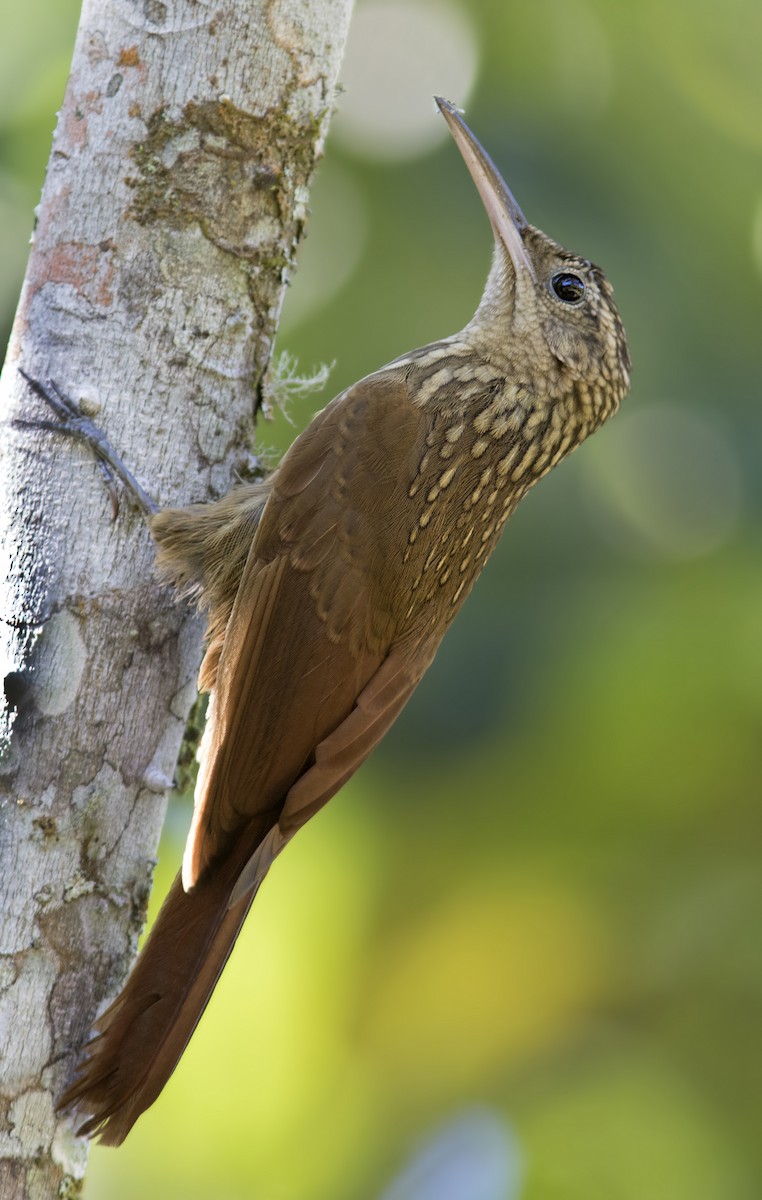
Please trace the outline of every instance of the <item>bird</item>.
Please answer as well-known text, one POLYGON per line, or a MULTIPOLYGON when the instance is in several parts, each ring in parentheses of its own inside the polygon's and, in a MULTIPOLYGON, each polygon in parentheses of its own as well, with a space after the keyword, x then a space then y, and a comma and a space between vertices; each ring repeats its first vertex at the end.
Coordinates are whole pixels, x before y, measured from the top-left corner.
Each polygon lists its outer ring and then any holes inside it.
MULTIPOLYGON (((346 389, 314 417, 266 479, 240 485, 217 501, 161 510, 139 495, 156 546, 158 572, 207 614, 207 637, 198 688, 210 694, 191 824, 180 870, 121 993, 96 1022, 76 1074, 57 1106, 79 1123, 77 1133, 117 1146, 163 1089, 194 1032, 264 877, 296 832, 344 785, 386 733, 416 688, 520 500, 544 476, 615 412, 629 389, 631 366, 627 340, 610 283, 599 266, 568 251, 527 221, 499 171, 454 104, 435 98, 481 198, 495 238, 491 266, 477 310, 460 332, 404 354, 346 389)), ((107 477, 114 468, 130 487, 133 480, 94 437, 93 448, 107 477)))

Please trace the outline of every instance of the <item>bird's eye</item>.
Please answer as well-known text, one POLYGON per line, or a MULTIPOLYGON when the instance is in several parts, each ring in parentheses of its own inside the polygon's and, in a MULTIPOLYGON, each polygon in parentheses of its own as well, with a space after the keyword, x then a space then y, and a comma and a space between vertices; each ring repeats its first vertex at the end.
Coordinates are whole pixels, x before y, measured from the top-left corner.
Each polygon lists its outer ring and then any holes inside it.
POLYGON ((554 275, 550 282, 552 290, 558 299, 567 304, 578 304, 584 296, 585 290, 584 282, 576 275, 562 272, 554 275))

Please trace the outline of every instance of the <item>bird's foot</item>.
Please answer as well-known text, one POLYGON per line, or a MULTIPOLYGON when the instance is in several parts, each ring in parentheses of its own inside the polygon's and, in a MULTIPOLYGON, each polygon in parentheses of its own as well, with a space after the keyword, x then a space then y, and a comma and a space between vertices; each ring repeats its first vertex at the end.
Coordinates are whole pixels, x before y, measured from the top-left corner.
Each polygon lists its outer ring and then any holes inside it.
POLYGON ((43 399, 58 419, 15 420, 14 425, 24 428, 40 428, 63 434, 86 443, 93 451, 110 495, 113 520, 117 517, 119 509, 119 495, 116 483, 117 477, 147 520, 158 511, 158 506, 144 490, 114 450, 104 433, 81 410, 78 404, 64 393, 52 379, 43 383, 31 377, 24 369, 18 369, 36 395, 43 399))

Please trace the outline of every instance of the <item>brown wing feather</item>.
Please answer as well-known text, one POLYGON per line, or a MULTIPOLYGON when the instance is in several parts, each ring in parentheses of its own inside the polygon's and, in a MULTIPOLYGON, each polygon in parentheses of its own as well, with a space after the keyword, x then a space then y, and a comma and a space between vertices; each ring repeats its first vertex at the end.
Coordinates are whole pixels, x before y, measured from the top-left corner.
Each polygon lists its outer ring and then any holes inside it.
POLYGON ((431 662, 436 646, 420 645, 413 656, 397 648, 387 657, 361 692, 347 717, 317 745, 312 763, 289 789, 278 822, 260 844, 242 872, 230 899, 231 907, 258 887, 275 858, 294 835, 348 780, 383 737, 399 714, 431 662))
MULTIPOLYGON (((361 382, 330 405, 298 440, 272 478, 271 489, 243 574, 220 654, 197 791, 197 803, 183 867, 183 882, 189 889, 247 827, 247 834, 259 828, 261 841, 273 830, 297 780, 311 778, 299 795, 311 795, 320 773, 313 774, 318 751, 345 722, 360 723, 366 719, 356 701, 383 664, 393 645, 401 606, 382 558, 390 553, 390 509, 407 501, 408 455, 402 455, 402 469, 390 469, 391 449, 408 448, 410 462, 419 454, 423 434, 420 412, 411 405, 403 377, 379 375, 361 382)), ((400 700, 393 714, 378 723, 379 734, 359 739, 354 765, 335 774, 334 783, 319 785, 326 800, 356 768, 405 702, 400 700)), ((289 807, 289 836, 317 808, 315 792, 296 822, 297 807, 289 807)), ((273 831, 259 861, 271 861, 281 842, 273 831)), ((413 669, 402 690, 408 695, 424 670, 413 669)))

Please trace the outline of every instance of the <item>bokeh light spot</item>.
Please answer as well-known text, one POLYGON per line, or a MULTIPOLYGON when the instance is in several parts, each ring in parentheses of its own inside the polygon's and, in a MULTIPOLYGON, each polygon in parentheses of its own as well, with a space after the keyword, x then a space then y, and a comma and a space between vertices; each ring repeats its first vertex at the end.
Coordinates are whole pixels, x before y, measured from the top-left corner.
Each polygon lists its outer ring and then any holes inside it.
POLYGON ((588 496, 597 522, 604 534, 619 547, 638 553, 645 551, 667 558, 688 559, 708 554, 720 548, 731 538, 741 511, 741 470, 734 451, 722 428, 706 415, 675 405, 662 405, 621 414, 588 448, 588 496))
POLYGON ((459 104, 465 104, 475 81, 478 65, 478 50, 473 26, 465 9, 452 3, 426 3, 419 0, 375 0, 359 8, 354 17, 341 76, 347 92, 333 125, 331 137, 359 156, 389 161, 418 156, 448 137, 447 125, 435 115, 432 95, 441 94, 459 104))
POLYGON ((472 1109, 439 1128, 431 1139, 422 1146, 388 1190, 384 1191, 381 1200, 465 1200, 514 1200, 518 1197, 523 1173, 519 1149, 512 1131, 500 1117, 488 1109, 472 1109))
POLYGON ((281 334, 287 333, 336 295, 348 280, 359 263, 365 243, 367 226, 366 211, 362 194, 350 174, 334 163, 329 163, 319 172, 312 192, 310 206, 311 214, 306 236, 298 252, 297 269, 293 284, 286 295, 280 329, 281 334), (310 233, 313 228, 318 232, 313 238, 310 233))

